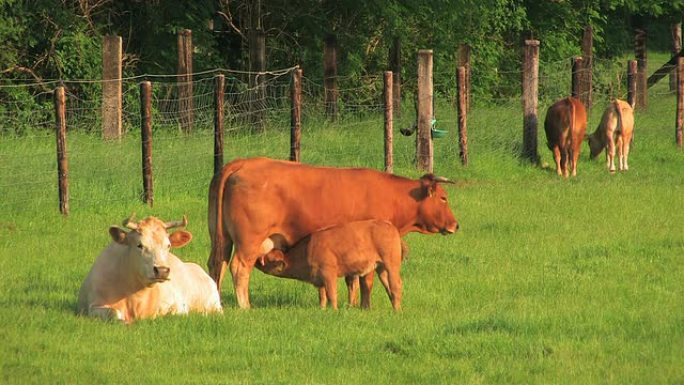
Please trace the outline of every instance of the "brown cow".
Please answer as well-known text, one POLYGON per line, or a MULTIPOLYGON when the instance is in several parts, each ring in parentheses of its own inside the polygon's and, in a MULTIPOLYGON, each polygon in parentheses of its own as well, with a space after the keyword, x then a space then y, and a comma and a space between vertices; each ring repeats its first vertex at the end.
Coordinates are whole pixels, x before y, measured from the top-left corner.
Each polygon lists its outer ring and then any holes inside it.
POLYGON ((190 242, 192 235, 184 230, 175 231, 169 235, 167 229, 188 224, 186 218, 181 222, 164 222, 154 217, 148 217, 135 224, 130 217, 124 225, 132 230, 128 232, 116 226, 110 227, 109 232, 113 241, 97 258, 83 283, 79 292, 78 309, 81 314, 108 320, 113 320, 129 323, 139 319, 150 318, 168 314, 186 314, 190 312, 213 313, 222 312, 219 295, 215 284, 199 265, 192 263, 184 263, 168 250, 172 247, 181 247, 190 242))
POLYGON ((557 174, 565 177, 569 177, 568 161, 571 161, 572 176, 576 176, 577 166, 577 161, 579 157, 582 142, 586 133, 587 121, 587 116, 585 108, 579 99, 573 97, 569 97, 560 100, 550 106, 547 112, 544 125, 547 139, 548 148, 553 152, 557 174))
POLYGON ((591 159, 595 159, 604 148, 606 148, 606 165, 610 172, 615 172, 615 163, 614 161, 616 144, 619 160, 619 171, 629 170, 628 161, 628 157, 633 136, 634 120, 634 114, 632 106, 625 101, 616 99, 608 106, 604 112, 600 123, 595 132, 588 136, 588 140, 591 159))
POLYGON ((260 270, 272 275, 308 282, 319 288, 320 306, 324 308, 328 300, 333 309, 337 309, 337 277, 357 276, 361 278, 362 306, 366 308, 370 307, 370 296, 373 284, 373 270, 377 271, 386 290, 394 309, 399 311, 401 304, 401 280, 399 272, 402 259, 402 247, 399 232, 390 222, 382 220, 368 220, 348 223, 317 231, 299 241, 294 247, 286 252, 274 248, 263 257, 263 262, 256 265, 260 270))
POLYGON ((459 228, 447 202, 447 194, 439 183, 449 181, 428 173, 417 181, 369 169, 318 167, 292 162, 260 158, 234 160, 213 177, 209 193, 208 221, 212 247, 208 263, 209 271, 219 290, 234 243, 235 248, 230 267, 238 303, 241 308, 250 308, 248 289, 250 274, 257 260, 274 247, 285 249, 316 230, 357 220, 382 219, 390 221, 402 235, 411 232, 452 234, 459 228))

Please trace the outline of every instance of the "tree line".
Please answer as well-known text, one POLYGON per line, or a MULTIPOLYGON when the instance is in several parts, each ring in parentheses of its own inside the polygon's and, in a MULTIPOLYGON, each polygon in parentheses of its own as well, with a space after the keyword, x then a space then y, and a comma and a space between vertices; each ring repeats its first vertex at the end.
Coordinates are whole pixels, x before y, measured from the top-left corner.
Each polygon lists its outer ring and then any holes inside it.
MULTIPOLYGON (((648 31, 650 49, 670 50, 670 24, 681 22, 684 0, 305 0, 197 0, 192 1, 156 0, 0 0, 0 75, 3 83, 20 81, 39 82, 49 79, 101 79, 103 36, 110 34, 122 36, 124 77, 143 74, 172 74, 176 72, 177 58, 176 35, 179 30, 191 28, 193 35, 195 71, 217 68, 250 69, 249 43, 256 32, 266 37, 266 68, 284 68, 300 64, 308 78, 323 79, 322 61, 323 41, 333 35, 338 45, 339 74, 354 77, 380 73, 387 69, 389 51, 393 38, 401 39, 404 70, 407 74, 415 73, 415 52, 422 47, 434 49, 436 73, 453 71, 459 44, 468 43, 473 51, 474 88, 486 93, 494 93, 504 79, 494 76, 477 76, 477 72, 490 74, 518 70, 521 39, 532 37, 542 42, 542 61, 556 61, 580 54, 580 39, 584 28, 589 24, 594 30, 594 55, 609 58, 633 49, 634 28, 642 28, 648 31)), ((18 97, 17 90, 0 89, 0 101, 18 97)))

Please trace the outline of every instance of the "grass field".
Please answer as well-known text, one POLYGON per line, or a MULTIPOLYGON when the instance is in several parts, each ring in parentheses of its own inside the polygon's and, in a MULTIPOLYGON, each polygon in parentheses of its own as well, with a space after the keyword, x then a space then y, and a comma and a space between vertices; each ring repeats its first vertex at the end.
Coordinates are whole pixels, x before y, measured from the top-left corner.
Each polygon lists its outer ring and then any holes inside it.
MULTIPOLYGON (((372 311, 344 308, 337 312, 317 309, 317 293, 311 285, 253 273, 250 289, 254 310, 238 311, 229 279, 221 292, 226 310, 222 316, 170 317, 123 326, 75 316, 77 290, 96 255, 109 241, 107 228, 133 212, 175 220, 187 212, 194 240, 175 254, 205 266, 210 244, 206 227, 206 196, 212 168, 210 131, 186 137, 162 131, 155 133, 155 207, 140 204, 139 140, 133 135, 112 144, 80 133, 69 133, 71 181, 71 216, 64 218, 58 214, 53 136, 38 134, 20 138, 0 137, 0 213, 0 382, 7 384, 287 384, 684 384, 684 158, 674 145, 674 96, 661 93, 662 87, 652 92, 648 111, 637 115, 635 138, 629 172, 609 175, 602 160, 590 162, 585 144, 576 179, 561 180, 551 168, 538 168, 517 160, 522 120, 519 106, 475 107, 470 117, 470 167, 459 166, 452 116, 443 112, 442 125, 450 127, 451 137, 436 141, 435 172, 459 182, 448 190, 461 230, 450 237, 409 234, 410 257, 403 267, 404 291, 403 312, 394 313, 380 286, 375 287, 372 311)), ((305 125, 301 155, 306 163, 382 168, 381 117, 341 125, 305 125)), ((286 159, 289 149, 289 132, 271 131, 265 136, 234 135, 227 138, 226 157, 264 155, 286 159)), ((396 174, 419 176, 412 166, 414 138, 395 137, 396 174)), ((553 164, 540 126, 539 151, 544 162, 553 164)), ((590 120, 590 132, 596 127, 603 106, 595 107, 590 120)))

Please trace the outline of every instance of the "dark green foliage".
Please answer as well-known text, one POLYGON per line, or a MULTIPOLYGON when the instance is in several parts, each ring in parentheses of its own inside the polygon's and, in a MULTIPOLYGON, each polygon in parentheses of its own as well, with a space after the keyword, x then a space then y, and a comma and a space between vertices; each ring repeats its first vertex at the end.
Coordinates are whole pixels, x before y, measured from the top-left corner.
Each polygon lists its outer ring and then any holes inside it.
MULTIPOLYGON (((389 47, 394 37, 401 38, 404 88, 409 93, 415 88, 416 50, 424 48, 434 49, 435 92, 439 95, 453 98, 458 44, 467 43, 472 47, 473 81, 472 88, 476 100, 493 101, 519 94, 520 48, 523 36, 541 40, 541 63, 555 63, 580 53, 581 32, 586 25, 593 25, 595 58, 607 59, 621 56, 632 49, 634 22, 649 26, 649 47, 669 51, 669 25, 681 20, 684 0, 662 1, 609 0, 605 1, 575 0, 542 1, 530 0, 410 0, 335 1, 289 0, 234 1, 222 0, 179 1, 99 0, 38 0, 32 1, 0 0, 0 85, 22 81, 42 84, 25 90, 0 87, 0 101, 4 104, 21 99, 23 104, 40 103, 29 99, 55 88, 48 80, 101 79, 103 35, 112 34, 122 35, 124 52, 124 76, 147 74, 175 74, 177 65, 177 32, 191 28, 194 47, 193 67, 195 72, 216 68, 249 69, 248 35, 259 26, 266 34, 266 69, 286 68, 299 64, 304 70, 304 76, 318 84, 322 84, 322 46, 325 37, 332 33, 337 37, 340 84, 355 89, 367 87, 362 98, 352 104, 361 104, 380 96, 368 96, 376 91, 377 82, 365 80, 388 69, 389 47)), ((73 86, 68 91, 78 98, 99 105, 100 86, 73 86)))

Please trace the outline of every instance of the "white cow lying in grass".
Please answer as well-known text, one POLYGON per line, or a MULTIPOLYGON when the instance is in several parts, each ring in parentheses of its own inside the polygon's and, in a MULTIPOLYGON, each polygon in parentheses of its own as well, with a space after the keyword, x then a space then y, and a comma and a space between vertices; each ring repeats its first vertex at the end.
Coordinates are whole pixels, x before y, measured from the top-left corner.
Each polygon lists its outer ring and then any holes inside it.
POLYGON ((128 232, 116 226, 110 227, 109 232, 113 240, 109 246, 96 259, 79 292, 78 309, 80 314, 128 323, 138 319, 151 318, 168 314, 186 314, 190 312, 213 313, 222 311, 219 294, 215 283, 198 264, 184 263, 168 250, 172 247, 182 247, 191 241, 192 235, 187 231, 181 230, 168 234, 167 229, 187 225, 187 220, 166 223, 154 217, 147 217, 138 223, 132 222, 132 217, 124 221, 124 226, 132 230, 128 232))

